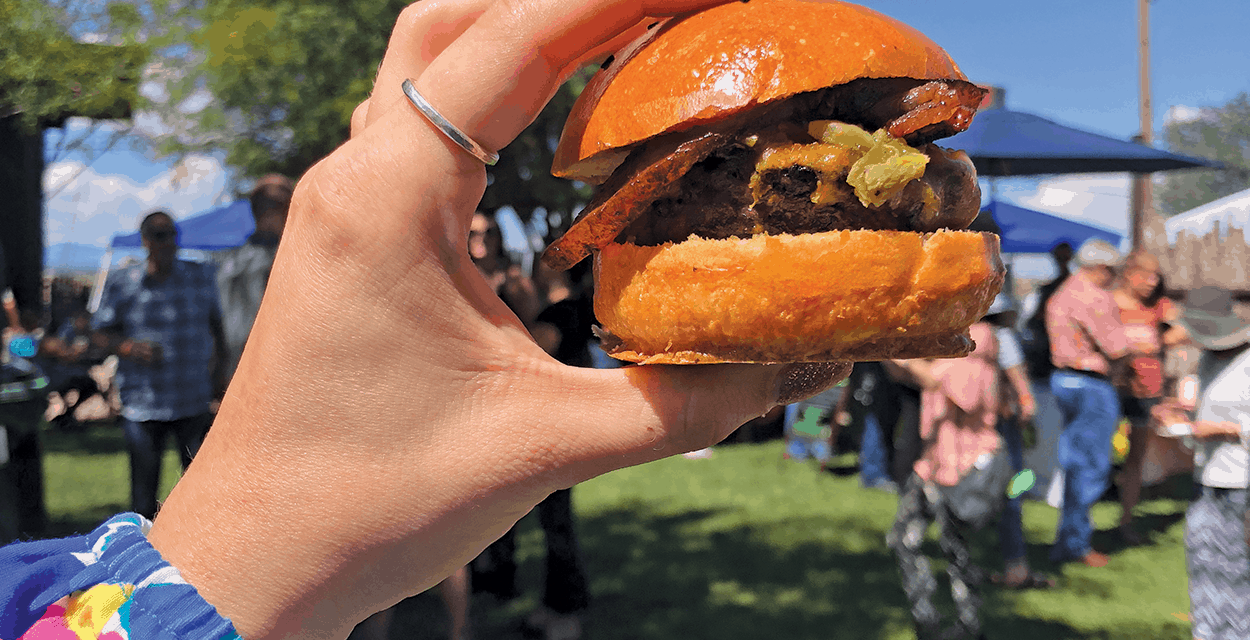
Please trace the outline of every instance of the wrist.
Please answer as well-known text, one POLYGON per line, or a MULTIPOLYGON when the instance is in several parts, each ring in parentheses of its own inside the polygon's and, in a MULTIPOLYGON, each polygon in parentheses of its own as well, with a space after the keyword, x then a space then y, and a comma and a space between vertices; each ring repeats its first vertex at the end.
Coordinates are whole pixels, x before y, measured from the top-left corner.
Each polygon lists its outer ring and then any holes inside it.
MULTIPOLYGON (((228 434, 215 433, 206 438, 193 465, 186 472, 163 505, 149 535, 150 542, 220 614, 230 620, 243 638, 258 640, 272 637, 345 638, 351 630, 336 629, 318 616, 337 609, 327 593, 334 584, 335 569, 341 562, 331 530, 309 526, 317 514, 306 508, 303 518, 292 512, 295 505, 310 503, 283 483, 257 471, 257 465, 239 464, 229 450, 235 447, 228 434)), ((213 431, 226 429, 225 420, 218 419, 213 431)))

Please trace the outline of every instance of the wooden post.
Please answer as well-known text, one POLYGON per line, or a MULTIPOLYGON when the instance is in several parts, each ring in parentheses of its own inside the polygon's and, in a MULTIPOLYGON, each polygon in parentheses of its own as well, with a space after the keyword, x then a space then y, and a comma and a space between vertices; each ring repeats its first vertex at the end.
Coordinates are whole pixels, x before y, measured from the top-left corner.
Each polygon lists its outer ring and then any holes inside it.
MULTIPOLYGON (((1149 0, 1139 0, 1139 32, 1140 132, 1139 137, 1141 143, 1149 146, 1152 142, 1153 124, 1150 90, 1149 57, 1149 18, 1148 14, 1149 0)), ((1151 174, 1136 174, 1133 179, 1133 196, 1131 202, 1130 223, 1131 245, 1134 250, 1143 248, 1143 231, 1146 225, 1147 217, 1153 214, 1153 206, 1151 174)))

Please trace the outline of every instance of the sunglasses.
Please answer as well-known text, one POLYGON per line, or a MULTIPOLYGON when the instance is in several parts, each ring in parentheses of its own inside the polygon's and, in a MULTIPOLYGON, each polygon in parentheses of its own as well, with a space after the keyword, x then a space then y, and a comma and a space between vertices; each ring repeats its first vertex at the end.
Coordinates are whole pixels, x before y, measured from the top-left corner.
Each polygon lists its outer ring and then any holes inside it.
POLYGON ((155 231, 152 231, 144 235, 144 237, 155 242, 167 242, 172 240, 176 237, 177 233, 175 230, 159 230, 155 231))

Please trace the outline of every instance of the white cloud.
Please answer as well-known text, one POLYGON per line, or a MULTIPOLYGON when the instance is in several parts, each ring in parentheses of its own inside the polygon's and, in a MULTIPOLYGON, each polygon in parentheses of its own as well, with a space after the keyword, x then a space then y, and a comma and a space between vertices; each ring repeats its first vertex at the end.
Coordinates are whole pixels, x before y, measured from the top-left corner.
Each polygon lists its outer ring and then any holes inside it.
POLYGON ((43 193, 50 194, 65 189, 70 189, 76 184, 78 175, 85 167, 84 163, 73 161, 66 161, 52 164, 46 167, 43 176, 43 193))
POLYGON ((184 162, 142 183, 121 174, 104 174, 76 162, 53 163, 46 168, 44 180, 46 193, 54 194, 53 186, 61 189, 46 202, 45 231, 47 244, 73 242, 102 247, 106 246, 114 235, 136 231, 141 216, 157 209, 168 211, 176 220, 203 212, 219 204, 228 182, 225 169, 218 159, 207 156, 189 156, 184 162))
POLYGON ((1179 123, 1184 122, 1191 122, 1203 118, 1203 112, 1200 108, 1183 105, 1174 105, 1168 111, 1164 122, 1170 123, 1175 122, 1179 123))

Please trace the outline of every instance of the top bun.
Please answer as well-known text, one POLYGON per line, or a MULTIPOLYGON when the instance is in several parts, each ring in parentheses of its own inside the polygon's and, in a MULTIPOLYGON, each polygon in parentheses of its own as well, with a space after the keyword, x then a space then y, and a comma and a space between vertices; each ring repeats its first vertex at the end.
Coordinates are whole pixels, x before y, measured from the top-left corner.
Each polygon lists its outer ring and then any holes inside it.
POLYGON ((600 184, 625 159, 629 147, 657 135, 724 118, 760 104, 864 78, 911 78, 921 80, 967 80, 945 51, 915 29, 876 11, 836 0, 751 0, 726 4, 655 25, 646 34, 620 51, 586 86, 566 122, 551 172, 557 176, 600 184))

